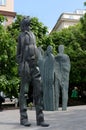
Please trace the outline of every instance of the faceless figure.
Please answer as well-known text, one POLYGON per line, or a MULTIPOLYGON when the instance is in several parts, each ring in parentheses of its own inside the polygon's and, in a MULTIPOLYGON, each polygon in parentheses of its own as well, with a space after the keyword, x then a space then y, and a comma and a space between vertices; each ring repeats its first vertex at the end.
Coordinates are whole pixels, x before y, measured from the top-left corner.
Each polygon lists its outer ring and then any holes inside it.
POLYGON ((49 45, 47 48, 46 53, 44 60, 44 65, 43 80, 43 86, 44 96, 43 94, 44 108, 45 110, 50 111, 55 110, 55 98, 54 83, 54 66, 55 60, 52 50, 53 49, 52 46, 49 45))
POLYGON ((62 92, 62 110, 66 110, 67 109, 68 95, 69 80, 70 65, 70 60, 68 55, 66 54, 64 54, 64 45, 59 45, 58 49, 59 53, 58 54, 55 58, 56 62, 55 67, 55 84, 56 94, 57 92, 56 97, 57 95, 56 100, 57 100, 56 103, 57 101, 56 107, 58 108, 56 108, 58 111, 59 101, 60 88, 62 92))

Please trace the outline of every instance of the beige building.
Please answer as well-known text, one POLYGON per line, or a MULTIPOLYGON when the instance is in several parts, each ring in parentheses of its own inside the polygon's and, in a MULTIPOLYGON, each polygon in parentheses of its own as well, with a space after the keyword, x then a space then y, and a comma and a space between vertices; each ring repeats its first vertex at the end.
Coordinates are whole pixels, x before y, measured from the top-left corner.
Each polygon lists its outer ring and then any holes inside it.
POLYGON ((5 26, 10 25, 13 21, 14 17, 15 19, 16 13, 14 11, 14 0, 0 0, 0 14, 6 17, 7 19, 8 20, 4 22, 5 26))
POLYGON ((86 12, 86 10, 76 10, 75 12, 71 13, 62 13, 57 21, 57 22, 51 32, 52 33, 54 31, 59 31, 64 28, 69 28, 67 27, 72 26, 76 24, 80 21, 80 19, 86 12))

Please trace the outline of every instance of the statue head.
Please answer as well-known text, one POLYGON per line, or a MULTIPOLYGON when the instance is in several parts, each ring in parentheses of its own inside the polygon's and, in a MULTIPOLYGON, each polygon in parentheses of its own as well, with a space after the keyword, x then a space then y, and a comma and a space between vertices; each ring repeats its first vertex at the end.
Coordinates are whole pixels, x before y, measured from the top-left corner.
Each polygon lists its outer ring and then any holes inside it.
POLYGON ((30 16, 26 16, 28 17, 24 17, 21 22, 20 25, 22 31, 29 30, 29 28, 31 20, 30 16))
POLYGON ((47 54, 52 53, 53 48, 50 44, 47 48, 47 54))
POLYGON ((59 53, 63 54, 64 52, 64 45, 59 45, 58 48, 59 53))

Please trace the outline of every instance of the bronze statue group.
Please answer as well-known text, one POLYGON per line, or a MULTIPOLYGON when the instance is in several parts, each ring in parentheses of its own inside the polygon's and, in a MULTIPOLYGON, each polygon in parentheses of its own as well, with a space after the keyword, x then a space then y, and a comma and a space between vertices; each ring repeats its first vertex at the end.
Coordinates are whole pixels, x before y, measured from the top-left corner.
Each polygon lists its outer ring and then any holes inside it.
MULTIPOLYGON (((44 62, 43 63, 42 71, 43 83, 43 94, 44 92, 43 98, 44 106, 44 110, 50 111, 51 110, 58 110, 59 106, 60 91, 61 89, 62 95, 62 110, 66 110, 67 109, 68 95, 69 80, 70 64, 70 60, 68 55, 64 54, 64 45, 59 45, 58 50, 58 55, 54 56, 53 53, 52 48, 53 50, 52 46, 48 46, 47 49, 48 50, 44 53, 46 53, 43 59, 44 62)), ((40 68, 40 65, 39 66, 40 68)))
POLYGON ((64 54, 64 46, 62 45, 60 45, 58 49, 59 53, 57 56, 54 56, 52 52, 52 46, 48 46, 46 52, 43 51, 41 47, 37 48, 36 44, 36 40, 35 36, 31 30, 30 29, 30 21, 31 21, 30 17, 27 17, 22 20, 20 25, 21 29, 21 32, 18 38, 17 53, 17 60, 19 67, 19 75, 21 79, 20 93, 19 97, 20 115, 20 124, 25 126, 29 126, 31 125, 28 120, 27 110, 27 106, 26 101, 29 89, 30 82, 31 84, 32 82, 33 90, 33 100, 35 105, 36 111, 36 121, 38 126, 47 127, 50 125, 46 123, 45 124, 43 110, 58 110, 59 104, 59 97, 60 87, 62 91, 62 110, 66 110, 67 109, 68 95, 69 78, 70 66, 70 60, 68 56, 69 55, 64 54))

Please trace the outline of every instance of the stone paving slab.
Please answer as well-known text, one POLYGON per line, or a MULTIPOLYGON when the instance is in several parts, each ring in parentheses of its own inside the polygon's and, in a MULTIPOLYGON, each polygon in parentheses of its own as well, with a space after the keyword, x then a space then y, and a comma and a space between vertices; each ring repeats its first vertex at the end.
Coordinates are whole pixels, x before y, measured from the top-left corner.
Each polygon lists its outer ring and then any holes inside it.
POLYGON ((19 109, 9 110, 4 110, 1 112, 0 113, 0 130, 28 130, 26 129, 31 130, 86 130, 86 105, 81 105, 83 106, 78 106, 68 107, 67 111, 62 111, 60 107, 58 111, 44 111, 45 118, 46 122, 50 124, 50 126, 48 127, 44 127, 36 126, 36 122, 35 111, 33 110, 28 110, 28 114, 29 120, 31 124, 31 126, 29 127, 25 127, 20 125, 19 123, 20 117, 19 113, 19 109))

